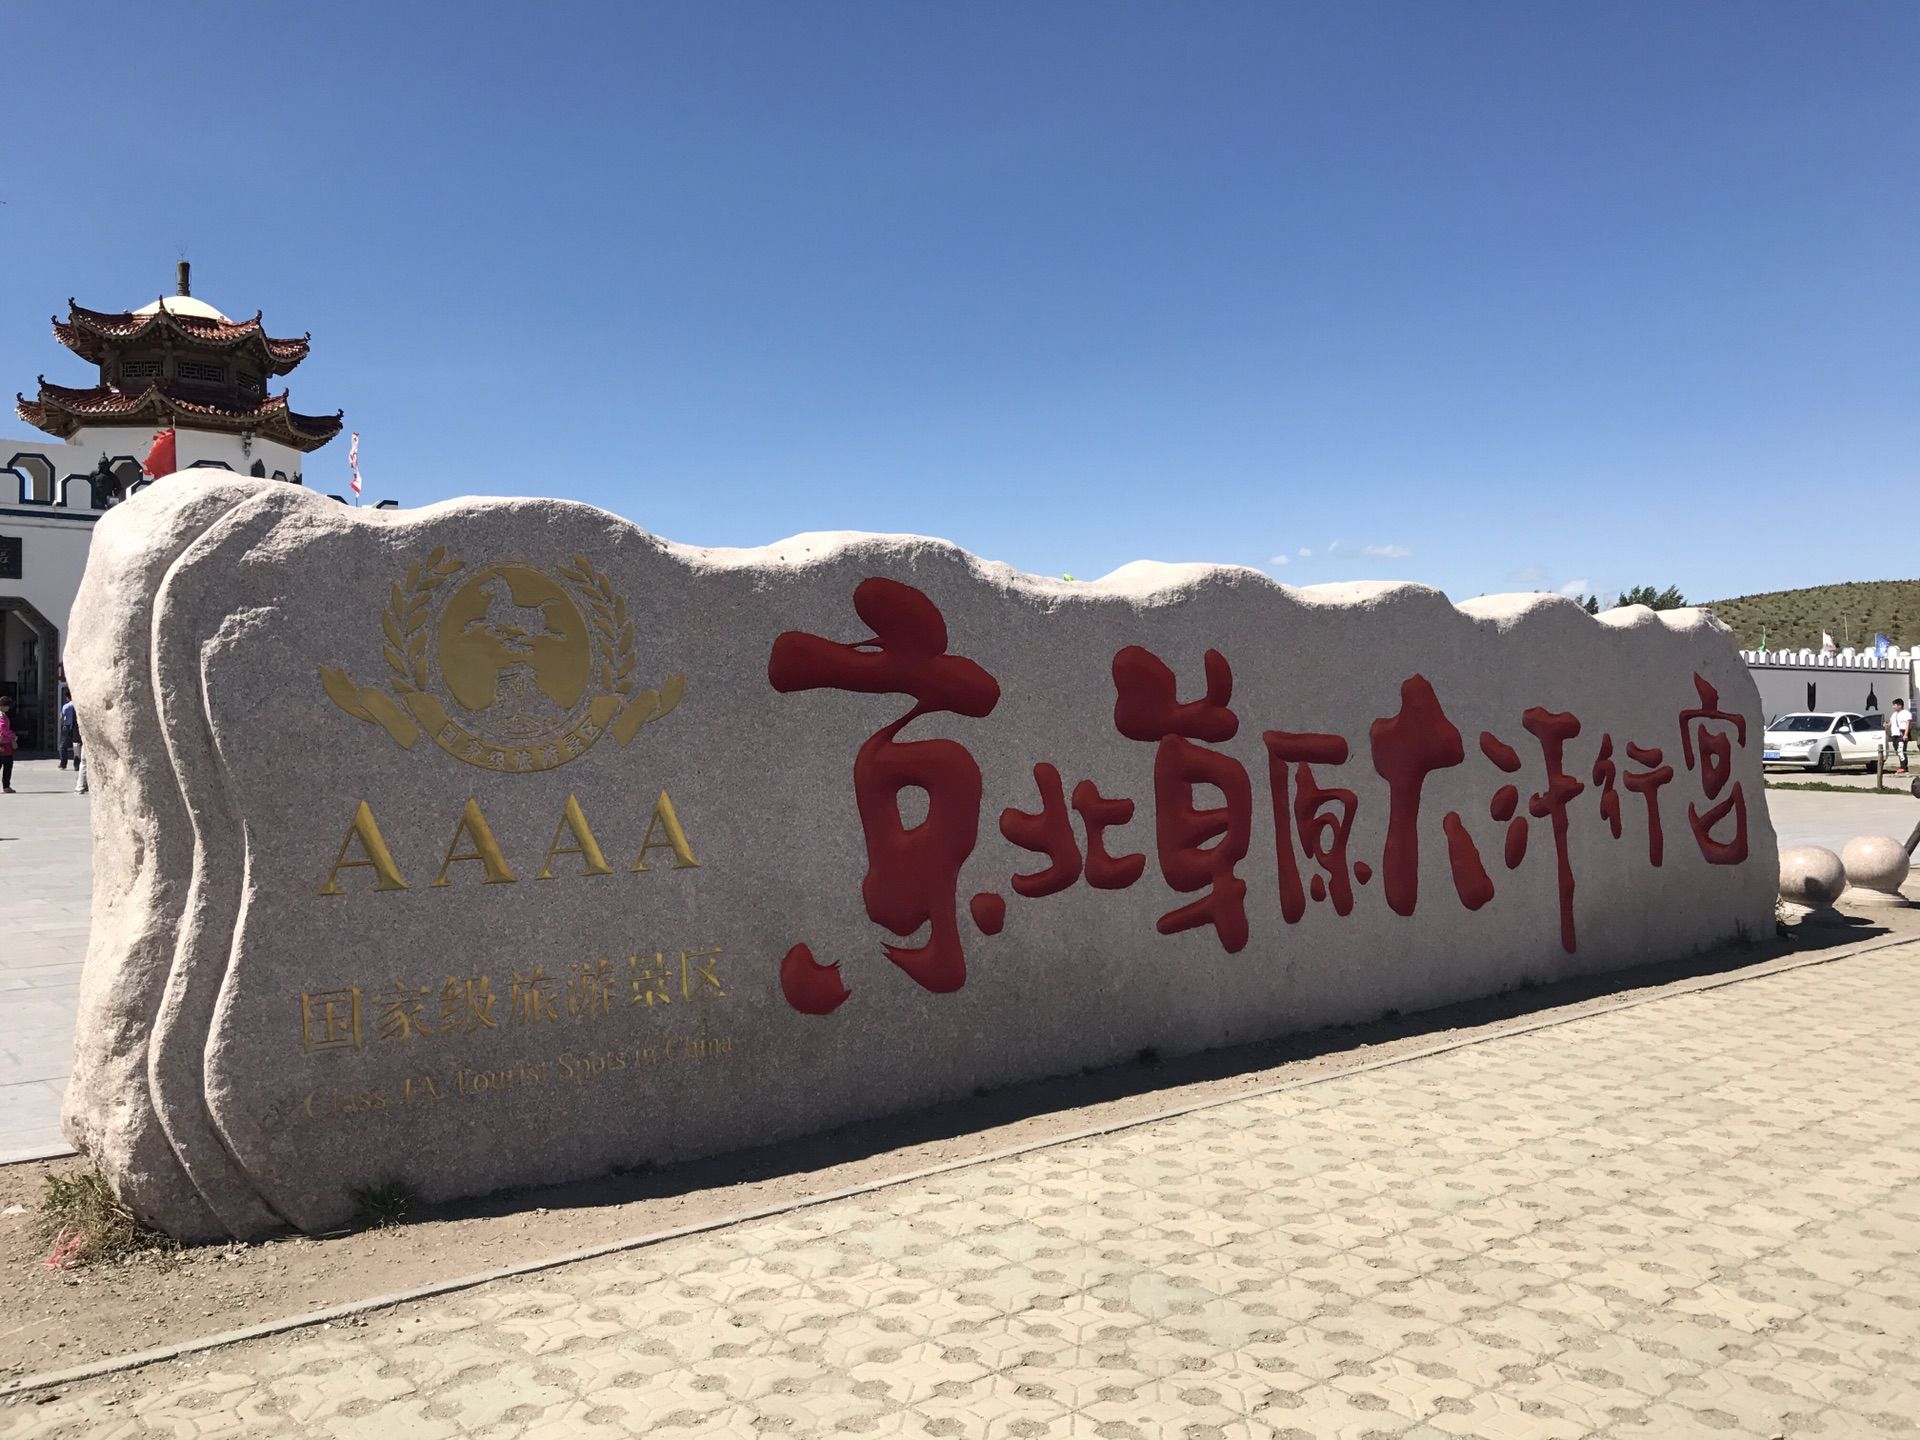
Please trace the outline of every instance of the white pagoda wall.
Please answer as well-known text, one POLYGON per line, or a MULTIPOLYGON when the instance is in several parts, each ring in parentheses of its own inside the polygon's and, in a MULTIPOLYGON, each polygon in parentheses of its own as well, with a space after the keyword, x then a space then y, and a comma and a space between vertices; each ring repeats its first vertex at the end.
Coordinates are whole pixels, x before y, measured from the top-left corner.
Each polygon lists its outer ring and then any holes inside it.
MULTIPOLYGON (((253 462, 260 461, 266 472, 265 477, 293 481, 301 479, 305 455, 289 447, 255 437, 248 452, 237 434, 181 428, 176 431, 177 466, 184 470, 199 465, 219 465, 241 476, 250 475, 253 462)), ((103 453, 113 460, 126 455, 138 463, 150 450, 156 430, 149 425, 126 427, 88 427, 77 432, 69 445, 60 447, 86 456, 81 469, 92 471, 103 453)), ((340 461, 341 481, 339 488, 345 488, 344 458, 340 461)))
MULTIPOLYGON (((0 533, 22 539, 22 577, 0 580, 0 599, 21 598, 59 630, 58 654, 43 657, 49 665, 63 659, 69 636, 69 615, 84 572, 98 510, 93 509, 90 477, 104 454, 121 474, 137 473, 156 433, 152 426, 87 427, 65 442, 43 435, 16 437, 0 435, 0 533)), ((261 462, 268 478, 301 479, 305 455, 281 444, 256 438, 248 454, 237 435, 180 428, 175 434, 179 468, 222 467, 238 475, 249 475, 254 461, 261 462)), ((0 672, 11 678, 18 668, 19 625, 13 625, 0 660, 0 672)), ((339 458, 339 483, 321 488, 345 492, 345 456, 339 458)))
MULTIPOLYGON (((0 468, 0 532, 22 540, 22 574, 20 579, 0 579, 0 598, 20 598, 60 630, 63 650, 71 607, 83 573, 98 512, 92 507, 92 487, 83 474, 98 460, 82 465, 78 449, 43 438, 38 441, 0 438, 0 462, 15 460, 14 468, 0 468), (43 467, 16 463, 22 454, 40 456, 47 464, 43 467), (53 477, 50 496, 42 478, 49 468, 53 477)), ((5 657, 6 673, 12 675, 17 657, 5 657)))
POLYGON ((11 476, 0 475, 0 531, 22 539, 22 578, 0 580, 0 596, 21 598, 60 629, 64 640, 70 610, 84 571, 92 535, 92 518, 95 514, 83 499, 77 509, 49 505, 47 515, 33 515, 13 505, 11 476))

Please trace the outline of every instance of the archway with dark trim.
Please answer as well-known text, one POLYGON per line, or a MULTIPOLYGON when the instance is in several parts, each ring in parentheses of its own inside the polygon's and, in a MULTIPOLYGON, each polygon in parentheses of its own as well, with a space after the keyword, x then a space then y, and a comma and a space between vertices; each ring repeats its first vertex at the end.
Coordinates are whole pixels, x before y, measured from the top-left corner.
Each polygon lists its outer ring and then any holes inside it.
POLYGON ((55 498, 55 472, 52 463, 44 456, 30 452, 21 452, 14 455, 3 468, 18 474, 23 478, 21 503, 52 503, 55 498))
POLYGON ((51 752, 56 748, 59 706, 60 654, 60 630, 21 596, 0 596, 0 691, 13 699, 12 724, 19 735, 22 750, 51 752), (33 642, 31 662, 14 654, 12 631, 17 623, 25 628, 33 642))

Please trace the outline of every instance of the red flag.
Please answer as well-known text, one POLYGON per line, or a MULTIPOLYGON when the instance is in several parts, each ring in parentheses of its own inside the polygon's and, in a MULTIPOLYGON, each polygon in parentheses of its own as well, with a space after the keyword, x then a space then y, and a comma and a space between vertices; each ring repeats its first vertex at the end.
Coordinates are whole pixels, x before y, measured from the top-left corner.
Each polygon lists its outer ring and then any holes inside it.
POLYGON ((176 432, 172 427, 159 431, 142 465, 143 472, 150 478, 156 478, 173 473, 178 470, 177 459, 176 432))

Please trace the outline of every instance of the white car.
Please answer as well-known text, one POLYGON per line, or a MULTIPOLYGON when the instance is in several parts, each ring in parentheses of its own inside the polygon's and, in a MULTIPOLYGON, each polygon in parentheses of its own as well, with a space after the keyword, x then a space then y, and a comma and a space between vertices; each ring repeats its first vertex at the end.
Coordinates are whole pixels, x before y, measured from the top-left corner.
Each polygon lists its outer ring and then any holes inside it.
POLYGON ((1874 766, 1886 739, 1882 715, 1853 712, 1802 712, 1776 716, 1766 724, 1762 756, 1766 764, 1794 765, 1827 773, 1842 765, 1874 766))

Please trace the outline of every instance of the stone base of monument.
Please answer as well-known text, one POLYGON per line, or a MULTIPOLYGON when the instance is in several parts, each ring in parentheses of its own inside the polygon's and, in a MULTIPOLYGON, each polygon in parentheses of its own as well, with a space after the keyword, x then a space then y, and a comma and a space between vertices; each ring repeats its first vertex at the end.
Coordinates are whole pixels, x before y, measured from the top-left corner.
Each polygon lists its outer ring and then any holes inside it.
POLYGON ((1847 908, 1873 908, 1904 907, 1913 903, 1900 890, 1910 874, 1910 861, 1903 844, 1887 836, 1859 836, 1848 841, 1840 857, 1848 885, 1839 902, 1847 908))

